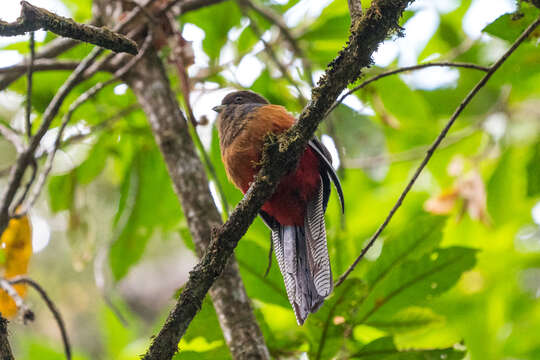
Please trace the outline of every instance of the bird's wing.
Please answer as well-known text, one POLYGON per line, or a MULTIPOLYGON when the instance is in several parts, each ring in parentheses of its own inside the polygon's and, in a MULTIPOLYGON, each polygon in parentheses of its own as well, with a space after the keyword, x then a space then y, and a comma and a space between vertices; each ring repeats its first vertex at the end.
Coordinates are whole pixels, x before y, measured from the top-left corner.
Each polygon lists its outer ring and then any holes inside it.
MULTIPOLYGON (((333 183, 338 193, 343 213, 345 209, 344 197, 342 189, 341 184, 337 175, 331 164, 332 160, 331 156, 329 152, 323 144, 322 144, 318 139, 314 138, 309 141, 308 145, 315 153, 320 161, 322 169, 324 170, 322 175, 323 185, 325 181, 325 176, 328 176, 333 183)), ((329 191, 324 190, 327 194, 323 194, 324 208, 326 208, 326 203, 328 202, 329 191)))

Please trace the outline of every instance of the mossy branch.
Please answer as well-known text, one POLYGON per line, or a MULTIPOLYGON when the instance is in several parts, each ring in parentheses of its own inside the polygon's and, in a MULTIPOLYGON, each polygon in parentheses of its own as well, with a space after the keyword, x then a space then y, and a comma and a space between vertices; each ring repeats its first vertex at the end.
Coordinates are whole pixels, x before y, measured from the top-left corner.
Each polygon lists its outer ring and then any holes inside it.
POLYGON ((21 1, 22 8, 20 17, 15 21, 10 23, 0 20, 0 36, 14 36, 42 29, 50 31, 58 35, 90 43, 118 52, 124 52, 135 55, 139 52, 136 43, 125 36, 112 31, 104 27, 98 27, 84 24, 80 24, 71 19, 57 15, 45 9, 34 6, 26 1, 21 1))

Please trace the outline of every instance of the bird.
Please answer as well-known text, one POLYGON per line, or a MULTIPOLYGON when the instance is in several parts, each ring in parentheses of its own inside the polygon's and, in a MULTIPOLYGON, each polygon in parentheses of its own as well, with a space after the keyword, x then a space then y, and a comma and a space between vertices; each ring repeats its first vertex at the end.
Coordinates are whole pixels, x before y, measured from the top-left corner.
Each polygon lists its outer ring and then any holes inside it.
MULTIPOLYGON (((258 214, 271 231, 271 240, 280 271, 283 277, 288 299, 292 307, 299 325, 303 325, 309 314, 317 311, 322 305, 333 289, 332 273, 328 251, 324 216, 331 191, 331 182, 333 182, 339 196, 342 209, 344 212, 344 199, 341 184, 334 170, 330 153, 320 141, 315 137, 310 140, 295 169, 282 177, 275 193, 265 202, 258 214)), ((263 148, 266 136, 271 133, 276 135, 285 131, 295 124, 296 120, 283 106, 271 104, 262 96, 248 89, 227 94, 222 100, 221 104, 212 109, 218 113, 217 124, 221 156, 229 180, 245 194, 259 171, 263 148)))

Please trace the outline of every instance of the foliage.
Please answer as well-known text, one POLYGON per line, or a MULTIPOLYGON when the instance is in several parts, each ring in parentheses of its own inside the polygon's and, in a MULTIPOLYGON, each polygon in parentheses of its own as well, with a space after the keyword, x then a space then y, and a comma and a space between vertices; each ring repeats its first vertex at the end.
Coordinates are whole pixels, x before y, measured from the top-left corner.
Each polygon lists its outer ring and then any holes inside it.
MULTIPOLYGON (((537 32, 497 72, 454 125, 449 142, 439 149, 386 231, 348 279, 334 291, 323 307, 301 327, 296 325, 275 260, 268 276, 264 276, 270 243, 268 229, 257 219, 236 250, 240 271, 269 348, 274 358, 295 358, 304 353, 311 359, 351 358, 358 359, 534 359, 540 357, 540 339, 534 335, 540 328, 540 306, 537 300, 540 283, 540 220, 531 216, 533 207, 540 202, 540 53, 537 32), (472 193, 480 196, 468 196, 470 174, 476 175, 472 193), (484 216, 475 217, 471 208, 483 211, 484 216)), ((185 219, 144 114, 138 108, 117 120, 114 115, 137 102, 130 90, 123 94, 108 87, 78 110, 69 129, 92 131, 83 141, 64 147, 65 155, 57 160, 47 187, 47 204, 41 203, 36 211, 52 223, 54 239, 36 258, 31 274, 49 274, 50 258, 59 263, 69 257, 60 274, 75 281, 52 281, 55 297, 65 296, 73 286, 80 292, 92 291, 87 307, 66 301, 68 323, 81 358, 137 359, 162 323, 174 291, 162 291, 156 284, 165 283, 164 273, 155 276, 149 268, 165 269, 167 276, 190 269, 175 257, 171 263, 167 255, 190 252, 178 241, 179 236, 193 250, 185 219), (134 288, 149 292, 155 306, 141 303, 134 288), (87 329, 77 329, 75 318, 82 312, 91 320, 87 329), (107 304, 118 308, 129 324, 127 330, 107 304), (98 291, 94 287, 94 273, 106 278, 98 291), (143 277, 129 288, 134 273, 143 277), (104 250, 109 260, 100 263, 99 256, 104 250), (82 273, 73 273, 71 263, 84 265, 74 267, 82 273), (94 337, 102 340, 89 342, 83 339, 94 337), (159 297, 166 299, 156 310, 159 297)), ((469 69, 433 71, 428 69, 379 79, 351 96, 348 102, 337 107, 319 129, 335 146, 348 211, 342 215, 335 195, 331 198, 326 217, 330 256, 335 278, 348 268, 391 208, 429 145, 483 73, 469 69), (437 81, 440 74, 453 76, 451 81, 437 81)), ((217 104, 223 94, 212 89, 247 87, 296 113, 303 108, 295 89, 267 55, 249 23, 255 21, 299 88, 305 90, 345 44, 350 20, 346 1, 332 1, 319 14, 310 13, 295 23, 290 12, 309 7, 305 1, 278 2, 256 1, 279 15, 285 14, 301 52, 294 54, 275 25, 248 8, 249 21, 236 2, 229 1, 183 15, 179 19, 186 39, 195 26, 204 32, 204 39, 194 40, 195 64, 189 73, 198 79, 191 98, 196 115, 205 114, 213 118, 203 97, 217 104), (250 63, 263 64, 261 72, 246 65, 250 63)), ((523 3, 517 13, 501 15, 485 26, 481 39, 473 39, 462 24, 475 1, 462 1, 448 11, 429 9, 438 22, 429 40, 416 47, 415 60, 451 60, 488 66, 540 13, 532 4, 523 3)), ((180 344, 176 359, 224 359, 230 357, 215 313, 208 298, 180 344)), ((218 176, 208 176, 219 183, 230 206, 236 204, 242 195, 229 183, 221 163, 216 129, 212 123, 197 128, 218 176)), ((62 359, 58 343, 45 339, 43 333, 27 334, 23 331, 16 334, 20 358, 62 359)), ((58 72, 36 72, 33 102, 36 126, 48 102, 68 75, 58 72)), ((409 9, 403 21, 405 38, 396 41, 401 50, 387 68, 406 63, 407 28, 427 11, 419 6, 409 9)), ((77 87, 61 110, 61 115, 78 95, 109 75, 98 74, 77 87)), ((64 1, 80 21, 90 17, 90 2, 64 1)), ((91 48, 79 45, 63 57, 80 60, 91 48)), ((359 82, 386 70, 376 61, 359 82)), ((26 90, 26 81, 20 78, 9 89, 23 96, 26 90)), ((0 121, 15 123, 16 116, 0 111, 0 121)), ((0 165, 13 160, 12 152, 4 151, 0 165)), ((168 71, 175 87, 179 81, 172 66, 168 71)), ((26 53, 27 48, 16 43, 9 47, 26 53)))

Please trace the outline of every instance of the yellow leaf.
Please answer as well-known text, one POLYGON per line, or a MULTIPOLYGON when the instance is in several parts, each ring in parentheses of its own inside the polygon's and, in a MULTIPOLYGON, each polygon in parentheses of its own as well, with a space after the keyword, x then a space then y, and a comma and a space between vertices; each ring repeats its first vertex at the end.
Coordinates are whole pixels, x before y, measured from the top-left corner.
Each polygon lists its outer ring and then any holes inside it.
MULTIPOLYGON (((29 261, 32 254, 32 242, 30 221, 26 215, 18 219, 14 219, 10 220, 9 225, 2 235, 0 243, 5 256, 4 262, 1 265, 3 272, 3 277, 9 279, 19 275, 23 275, 27 273, 29 261)), ((4 291, 0 289, 0 311, 2 315, 8 318, 14 316, 17 312, 16 305, 9 295, 4 291)), ((26 285, 14 285, 15 290, 23 299, 26 294, 26 285)))

